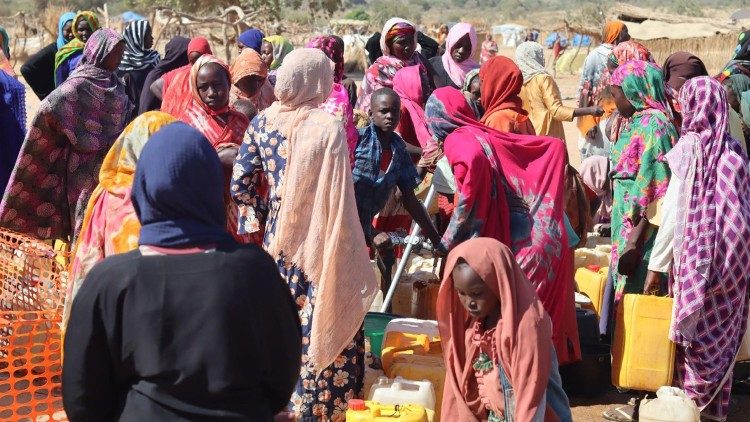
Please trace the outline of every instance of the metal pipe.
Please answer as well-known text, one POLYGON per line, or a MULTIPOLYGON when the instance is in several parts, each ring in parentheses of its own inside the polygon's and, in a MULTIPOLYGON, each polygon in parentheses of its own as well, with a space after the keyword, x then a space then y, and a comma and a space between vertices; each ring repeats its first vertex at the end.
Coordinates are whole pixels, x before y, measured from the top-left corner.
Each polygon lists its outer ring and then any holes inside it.
MULTIPOLYGON (((386 312, 390 304, 400 277, 403 272, 408 261, 408 259, 414 245, 414 241, 418 240, 418 236, 420 232, 420 227, 415 222, 413 224, 410 236, 410 240, 407 244, 391 283, 389 289, 381 307, 380 312, 386 312)), ((436 189, 434 185, 431 185, 427 195, 423 204, 430 204, 433 198, 436 193, 436 189)))

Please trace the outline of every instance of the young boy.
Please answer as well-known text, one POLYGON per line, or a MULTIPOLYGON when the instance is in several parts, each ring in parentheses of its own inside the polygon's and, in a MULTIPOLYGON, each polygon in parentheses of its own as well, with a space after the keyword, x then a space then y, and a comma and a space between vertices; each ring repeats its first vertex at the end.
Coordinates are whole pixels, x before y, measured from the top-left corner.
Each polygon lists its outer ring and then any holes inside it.
MULTIPOLYGON (((402 194, 402 201, 405 208, 436 247, 440 249, 440 237, 426 210, 415 196, 414 190, 418 184, 417 171, 407 151, 405 141, 394 131, 400 119, 400 98, 391 88, 382 88, 372 94, 369 114, 371 122, 368 127, 360 131, 360 137, 355 152, 353 175, 355 194, 360 219, 368 245, 385 252, 393 247, 390 237, 387 233, 376 231, 372 225, 373 217, 380 212, 394 189, 398 187, 402 194)), ((385 262, 387 269, 393 262, 385 262)), ((385 261, 394 261, 391 257, 385 261)))

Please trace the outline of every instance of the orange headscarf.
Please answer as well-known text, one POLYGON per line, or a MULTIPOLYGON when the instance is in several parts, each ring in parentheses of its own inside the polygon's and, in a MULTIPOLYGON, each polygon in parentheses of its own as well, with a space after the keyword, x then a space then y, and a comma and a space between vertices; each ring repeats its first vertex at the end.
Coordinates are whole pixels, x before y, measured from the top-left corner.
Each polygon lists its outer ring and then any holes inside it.
MULTIPOLYGON (((517 263, 513 254, 509 248, 497 240, 488 238, 473 238, 459 245, 448 256, 443 282, 438 295, 437 308, 439 329, 443 345, 446 376, 441 412, 443 420, 470 422, 482 420, 482 415, 476 413, 487 411, 481 399, 473 365, 480 348, 466 338, 472 327, 472 320, 461 303, 453 286, 452 271, 460 259, 464 260, 480 277, 501 303, 501 311, 494 335, 494 354, 499 360, 513 388, 515 399, 515 411, 514 420, 523 421, 532 420, 546 391, 550 374, 553 348, 551 321, 534 289, 517 263)), ((485 388, 484 395, 493 410, 502 412, 506 410, 494 405, 504 403, 502 390, 498 388, 485 388)), ((547 408, 544 420, 556 420, 554 412, 547 408)))
POLYGON ((522 73, 518 66, 509 58, 502 56, 495 56, 488 60, 480 69, 480 78, 482 82, 481 97, 481 102, 485 109, 485 116, 489 116, 496 111, 506 109, 510 109, 520 114, 525 115, 529 114, 522 107, 522 101, 519 95, 523 86, 523 78, 522 73))
POLYGON ((252 49, 243 49, 243 50, 232 65, 231 70, 232 84, 235 84, 245 77, 255 75, 265 78, 268 74, 268 69, 258 53, 252 49))
POLYGON ((604 43, 610 44, 614 44, 618 39, 623 30, 627 27, 622 21, 616 20, 605 23, 602 37, 604 43))

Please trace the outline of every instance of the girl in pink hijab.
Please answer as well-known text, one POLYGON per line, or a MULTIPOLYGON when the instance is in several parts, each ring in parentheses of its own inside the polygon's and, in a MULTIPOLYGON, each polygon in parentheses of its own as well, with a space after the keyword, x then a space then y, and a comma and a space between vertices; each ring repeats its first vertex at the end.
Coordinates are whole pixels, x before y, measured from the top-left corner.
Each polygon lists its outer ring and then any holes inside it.
POLYGON ((440 88, 446 86, 450 86, 459 89, 463 86, 467 75, 470 71, 479 68, 479 64, 473 58, 478 48, 478 44, 476 32, 473 26, 468 23, 458 23, 450 29, 446 42, 446 49, 444 54, 430 59, 430 63, 433 71, 433 78, 436 88, 440 88))

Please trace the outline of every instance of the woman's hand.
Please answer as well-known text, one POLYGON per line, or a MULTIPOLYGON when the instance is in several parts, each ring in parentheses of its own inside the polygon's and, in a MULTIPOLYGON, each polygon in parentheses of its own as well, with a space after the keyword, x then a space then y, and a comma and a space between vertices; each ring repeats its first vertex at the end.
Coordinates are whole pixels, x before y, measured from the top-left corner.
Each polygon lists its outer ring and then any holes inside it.
POLYGON ((643 294, 648 295, 657 295, 661 294, 661 274, 657 272, 651 271, 649 270, 647 274, 644 286, 643 294))

